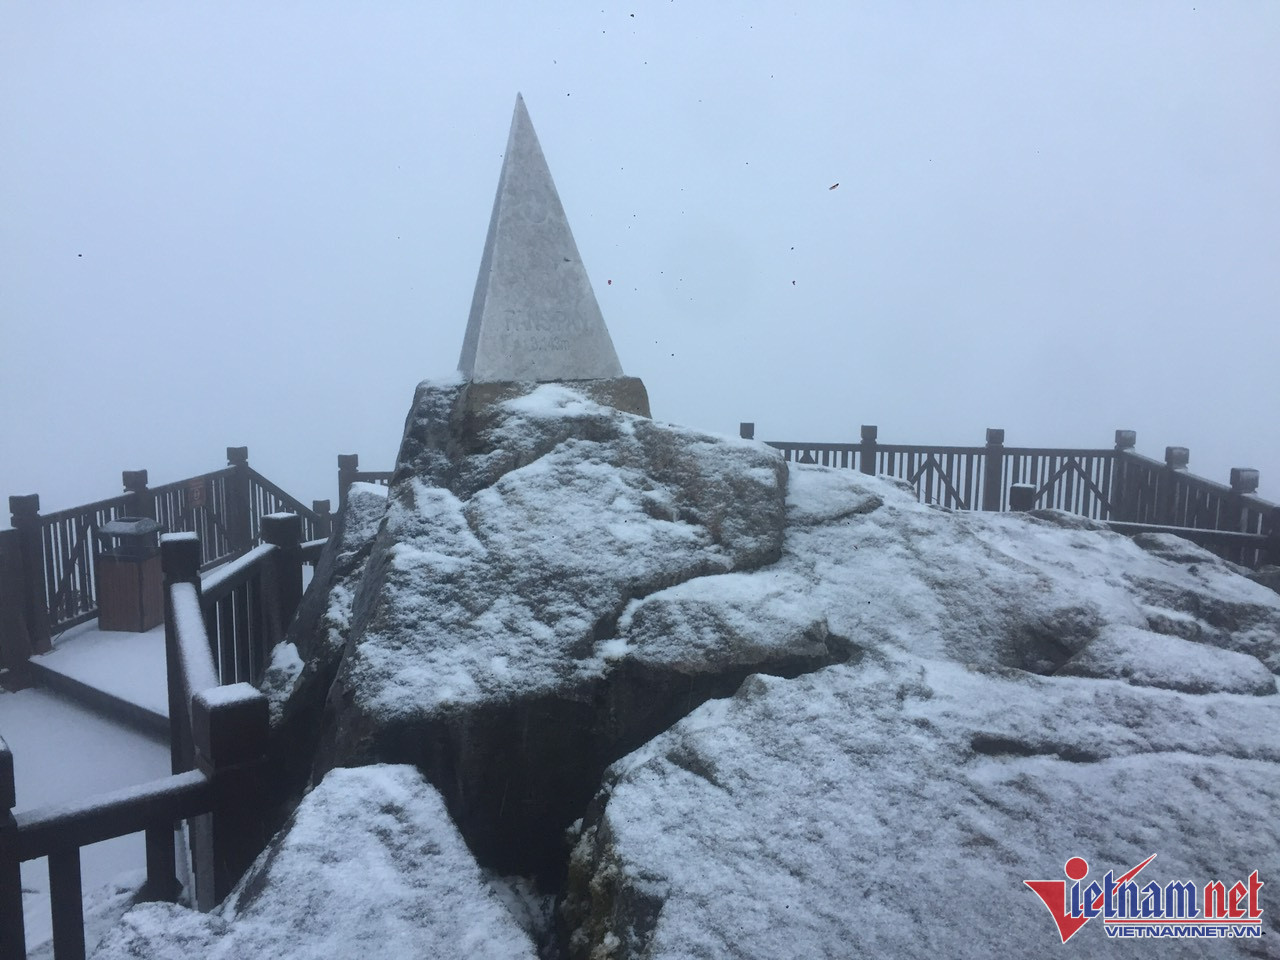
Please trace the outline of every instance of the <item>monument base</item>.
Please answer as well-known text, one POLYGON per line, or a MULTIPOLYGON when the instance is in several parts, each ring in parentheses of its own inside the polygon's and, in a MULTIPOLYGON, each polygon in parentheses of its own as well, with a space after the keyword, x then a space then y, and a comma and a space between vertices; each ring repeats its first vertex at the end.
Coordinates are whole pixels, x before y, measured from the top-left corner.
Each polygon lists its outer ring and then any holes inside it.
MULTIPOLYGON (((624 377, 552 381, 579 391, 598 404, 614 408, 620 411, 650 418, 651 414, 647 391, 640 377, 624 377)), ((485 408, 529 393, 543 384, 537 382, 515 381, 471 381, 464 386, 458 402, 459 411, 464 417, 482 415, 485 408)))
MULTIPOLYGON (((509 445, 512 439, 493 435, 492 429, 510 419, 503 403, 525 396, 546 384, 534 381, 473 381, 449 383, 426 381, 419 384, 408 416, 391 484, 393 495, 400 479, 412 475, 435 486, 448 488, 464 499, 493 482, 504 472, 541 455, 562 439, 562 429, 548 429, 542 437, 485 463, 488 469, 463 477, 464 467, 476 465, 471 459, 509 445)), ((547 381, 575 390, 598 405, 646 418, 651 417, 647 391, 640 378, 625 377, 582 380, 547 381)))

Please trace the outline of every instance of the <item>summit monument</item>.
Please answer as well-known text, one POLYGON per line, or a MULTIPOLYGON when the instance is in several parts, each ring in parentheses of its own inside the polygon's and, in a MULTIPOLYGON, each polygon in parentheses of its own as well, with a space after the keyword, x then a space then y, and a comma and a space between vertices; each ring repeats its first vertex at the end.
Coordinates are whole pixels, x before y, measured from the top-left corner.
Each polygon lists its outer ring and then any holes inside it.
POLYGON ((464 378, 475 383, 564 382, 596 381, 592 392, 602 401, 637 413, 649 411, 641 381, 625 377, 523 99, 518 93, 458 367, 464 378))

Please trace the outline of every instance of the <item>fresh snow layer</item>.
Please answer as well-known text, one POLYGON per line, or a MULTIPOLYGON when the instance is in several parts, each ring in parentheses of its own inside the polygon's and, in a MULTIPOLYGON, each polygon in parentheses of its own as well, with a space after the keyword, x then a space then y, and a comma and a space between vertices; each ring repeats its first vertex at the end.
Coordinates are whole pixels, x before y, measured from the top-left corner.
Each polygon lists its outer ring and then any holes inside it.
MULTIPOLYGON (((548 384, 500 405, 506 415, 486 438, 486 451, 463 459, 456 491, 428 484, 420 475, 396 481, 370 568, 360 588, 365 606, 376 611, 348 652, 342 681, 361 710, 385 723, 500 698, 534 695, 600 677, 631 641, 613 628, 630 601, 687 581, 751 568, 776 557, 781 541, 785 473, 776 457, 754 444, 712 436, 603 408, 564 386, 548 384)), ((417 412, 447 420, 440 398, 428 394, 417 412)), ((346 594, 334 598, 350 609, 346 594)))
MULTIPOLYGON (((1021 881, 1063 879, 1063 863, 1074 855, 1119 873, 1157 852, 1150 874, 1159 881, 1280 876, 1280 827, 1266 811, 1280 809, 1280 705, 1273 672, 1280 664, 1280 596, 1246 579, 1231 565, 1169 537, 1134 541, 1065 515, 955 513, 926 506, 891 481, 840 471, 791 465, 785 550, 779 563, 742 576, 731 597, 767 598, 776 586, 781 620, 795 627, 816 617, 862 650, 861 658, 792 680, 753 676, 731 700, 710 702, 615 766, 576 849, 565 922, 576 931, 574 957, 1040 957, 1060 947, 1049 913, 1021 881)), ((1273 916, 1264 943, 1126 943, 1122 949, 1140 956, 1275 955, 1273 916)), ((655 594, 630 608, 623 623, 645 608, 687 595, 727 618, 734 603, 716 599, 716 576, 655 594)), ((1111 957, 1118 946, 1089 928, 1069 944, 1076 953, 1111 957)), ((698 628, 679 622, 665 634, 694 648, 707 642, 698 628)), ((762 633, 784 629, 761 618, 762 633)))
POLYGON ((96 620, 70 629, 59 638, 52 652, 41 656, 38 661, 42 666, 151 711, 163 717, 168 716, 168 696, 163 625, 143 633, 97 630, 96 620))
MULTIPOLYGON (((29 810, 80 799, 164 777, 171 771, 168 747, 59 696, 40 689, 28 689, 16 693, 0 692, 0 734, 13 752, 18 811, 29 810)), ((81 848, 82 888, 91 899, 96 890, 145 865, 144 835, 134 834, 81 848)), ((27 944, 33 949, 51 936, 47 862, 44 858, 22 864, 23 901, 27 944)))
POLYGON ((536 957, 532 943, 476 866, 435 790, 414 769, 398 765, 334 770, 303 800, 286 830, 271 844, 216 913, 201 914, 170 904, 143 904, 132 909, 92 955, 98 960, 146 957, 152 960, 229 960, 259 956, 283 960, 348 960, 352 958, 498 960, 536 957))
MULTIPOLYGON (((1188 696, 1106 680, 1037 677, 1028 673, 982 669, 886 650, 792 681, 753 676, 732 700, 710 702, 614 767, 604 815, 585 832, 574 855, 595 900, 587 905, 579 888, 576 918, 596 916, 578 935, 580 943, 619 943, 619 957, 938 957, 1047 956, 1060 946, 1050 915, 1022 881, 1062 879, 1065 860, 1082 855, 1099 878, 1109 868, 1121 873, 1156 852, 1150 879, 1244 879, 1254 868, 1274 877, 1280 864, 1280 824, 1264 812, 1280 808, 1279 698, 1223 695, 1188 696)), ((1188 942, 1122 946, 1140 956, 1249 955, 1188 942)), ((1121 946, 1107 942, 1099 929, 1085 929, 1072 941, 1073 955, 1112 956, 1121 946)))

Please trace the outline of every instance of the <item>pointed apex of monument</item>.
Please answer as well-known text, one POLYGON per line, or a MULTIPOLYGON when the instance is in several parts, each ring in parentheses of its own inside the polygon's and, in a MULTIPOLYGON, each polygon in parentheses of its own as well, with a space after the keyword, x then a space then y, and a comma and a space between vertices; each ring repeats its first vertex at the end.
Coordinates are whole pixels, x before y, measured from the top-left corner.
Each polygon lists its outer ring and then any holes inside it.
POLYGON ((537 381, 606 379, 624 376, 522 96, 518 93, 458 368, 466 379, 479 381, 537 381))

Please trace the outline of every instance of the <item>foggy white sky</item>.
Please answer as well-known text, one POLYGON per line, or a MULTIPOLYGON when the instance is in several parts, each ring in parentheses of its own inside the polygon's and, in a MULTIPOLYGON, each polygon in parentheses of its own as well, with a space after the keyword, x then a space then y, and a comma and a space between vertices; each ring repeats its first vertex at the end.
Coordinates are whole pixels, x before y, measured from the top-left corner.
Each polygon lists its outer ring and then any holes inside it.
POLYGON ((656 417, 730 434, 747 418, 765 439, 855 440, 860 423, 878 423, 882 442, 981 443, 985 426, 1005 427, 1009 445, 1110 446, 1115 427, 1137 429, 1140 451, 1159 458, 1168 443, 1189 446, 1192 471, 1225 482, 1229 466, 1258 466, 1264 495, 1280 501, 1280 327, 1280 6, 1268 3, 704 3, 472 3, 8 3, 0 30, 0 495, 39 492, 46 511, 119 493, 121 469, 147 468, 155 484, 222 467, 226 445, 249 445, 251 464, 301 498, 335 497, 336 453, 357 452, 368 469, 390 469, 415 383, 456 367, 516 91, 523 92, 626 373, 645 378, 656 417))

